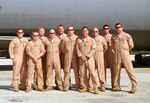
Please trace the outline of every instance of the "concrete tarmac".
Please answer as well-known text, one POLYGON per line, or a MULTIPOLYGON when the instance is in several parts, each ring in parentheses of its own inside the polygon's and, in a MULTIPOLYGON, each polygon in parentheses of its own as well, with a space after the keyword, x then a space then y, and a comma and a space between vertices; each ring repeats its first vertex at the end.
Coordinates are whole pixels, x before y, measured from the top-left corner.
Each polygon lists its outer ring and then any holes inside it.
MULTIPOLYGON (((134 68, 136 73, 136 76, 138 80, 138 89, 136 93, 135 94, 131 94, 127 92, 131 89, 131 84, 126 72, 125 69, 122 69, 121 74, 121 87, 122 91, 117 92, 113 92, 111 91, 110 78, 110 72, 108 68, 107 73, 107 82, 106 86, 107 88, 106 92, 101 92, 97 95, 92 93, 87 92, 85 93, 81 93, 77 91, 74 90, 74 77, 72 69, 71 72, 71 84, 72 90, 70 90, 67 92, 59 91, 54 88, 53 89, 52 91, 41 92, 33 90, 29 93, 25 93, 24 91, 20 91, 17 93, 12 90, 11 85, 12 74, 12 70, 5 70, 5 67, 1 66, 0 65, 0 69, 4 69, 2 70, 0 70, 0 103, 150 103, 150 69, 149 67, 139 68, 134 68)), ((53 81, 53 88, 54 86, 55 87, 54 80, 53 81)))

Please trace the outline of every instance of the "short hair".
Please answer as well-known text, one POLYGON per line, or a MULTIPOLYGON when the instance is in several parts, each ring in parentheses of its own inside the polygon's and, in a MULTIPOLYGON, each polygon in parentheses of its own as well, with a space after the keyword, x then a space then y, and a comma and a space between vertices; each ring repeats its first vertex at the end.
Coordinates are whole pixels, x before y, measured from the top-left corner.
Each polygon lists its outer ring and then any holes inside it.
POLYGON ((39 32, 35 31, 33 31, 31 35, 31 36, 35 34, 33 33, 37 33, 39 36, 39 32))
POLYGON ((39 27, 39 29, 44 29, 45 31, 45 28, 43 27, 39 27))
POLYGON ((118 25, 122 25, 121 26, 123 25, 121 23, 117 23, 116 22, 115 27, 118 25))
POLYGON ((85 27, 82 27, 82 30, 86 28, 86 29, 90 30, 89 29, 87 26, 83 26, 85 27))
POLYGON ((104 26, 103 24, 103 29, 106 27, 110 27, 108 26, 110 25, 106 24, 104 26))
POLYGON ((74 27, 73 26, 72 26, 70 26, 66 28, 69 29, 71 27, 74 29, 74 27))
POLYGON ((22 30, 24 32, 23 28, 19 28, 18 27, 17 32, 20 30, 22 30))
POLYGON ((51 28, 50 27, 49 33, 52 29, 55 33, 56 32, 55 29, 51 28))
POLYGON ((59 24, 58 27, 62 27, 65 28, 63 24, 59 24))

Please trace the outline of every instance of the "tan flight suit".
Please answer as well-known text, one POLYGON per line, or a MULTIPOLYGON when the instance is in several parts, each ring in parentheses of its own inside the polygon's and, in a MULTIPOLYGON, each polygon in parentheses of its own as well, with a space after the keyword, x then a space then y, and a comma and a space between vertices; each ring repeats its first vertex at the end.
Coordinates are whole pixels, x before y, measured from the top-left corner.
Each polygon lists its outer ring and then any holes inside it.
POLYGON ((96 42, 96 50, 94 55, 95 65, 97 69, 98 73, 99 80, 100 84, 101 87, 105 87, 105 76, 104 61, 104 53, 107 49, 107 44, 105 38, 99 35, 95 37, 94 38, 96 42))
MULTIPOLYGON (((60 51, 59 57, 60 56, 60 64, 61 64, 61 69, 63 69, 63 72, 64 72, 64 53, 63 53, 60 51)), ((58 36, 59 39, 62 40, 63 38, 67 37, 67 34, 64 33, 60 35, 58 34, 57 36, 58 36)), ((56 82, 56 78, 55 78, 56 88, 57 88, 57 82, 56 82)), ((55 77, 57 77, 55 76, 55 77)))
MULTIPOLYGON (((112 35, 110 34, 106 34, 108 35, 104 35, 104 37, 107 43, 108 48, 104 54, 104 60, 105 74, 105 79, 107 76, 106 77, 107 72, 106 74, 107 68, 108 66, 110 68, 111 76, 111 85, 113 89, 114 83, 114 58, 113 60, 114 56, 114 52, 112 48, 111 41, 111 39, 112 35)), ((119 75, 118 83, 120 86, 120 77, 119 75)))
MULTIPOLYGON (((46 74, 47 76, 46 67, 46 52, 43 57, 42 55, 42 65, 43 75, 43 79, 44 85, 43 83, 45 89, 46 87, 46 74)), ((45 48, 46 51, 46 43, 48 39, 46 38, 48 37, 42 36, 44 37, 39 37, 39 38, 42 42, 45 48)))
POLYGON ((51 40, 49 39, 46 44, 46 52, 47 50, 46 59, 47 60, 46 63, 47 75, 46 79, 47 78, 46 82, 46 86, 48 87, 52 87, 52 77, 53 69, 55 69, 55 74, 56 72, 55 76, 58 88, 58 89, 62 88, 62 83, 61 72, 60 59, 59 55, 60 51, 59 49, 60 45, 60 39, 58 37, 54 37, 53 40, 51 40))
MULTIPOLYGON (((60 56, 61 68, 64 69, 64 53, 60 52, 60 56)), ((65 34, 59 35, 58 36, 60 40, 61 40, 66 37, 67 37, 67 34, 63 33, 65 34)))
POLYGON ((18 84, 20 80, 20 86, 23 88, 25 88, 26 82, 26 76, 27 66, 27 62, 26 62, 27 60, 26 55, 25 48, 28 42, 29 41, 25 38, 22 38, 21 40, 17 37, 15 38, 10 42, 9 46, 9 50, 10 58, 13 59, 15 58, 16 62, 15 66, 14 64, 13 67, 13 71, 12 86, 14 87, 18 87, 18 84))
POLYGON ((37 39, 39 40, 33 41, 31 40, 26 47, 26 51, 28 56, 29 56, 28 63, 27 78, 27 89, 31 89, 31 83, 33 76, 36 71, 37 75, 36 73, 37 85, 37 89, 43 89, 43 77, 42 64, 41 57, 44 55, 45 51, 44 47, 41 41, 42 40, 37 39), (38 58, 38 63, 36 63, 34 62, 34 58, 38 58))
POLYGON ((127 72, 132 84, 132 88, 135 88, 136 90, 137 86, 137 81, 135 75, 135 74, 132 63, 130 59, 129 52, 134 46, 132 38, 130 35, 124 32, 120 35, 122 36, 120 38, 117 34, 112 36, 111 41, 112 39, 112 45, 113 49, 115 52, 115 56, 114 58, 115 62, 114 67, 115 67, 114 71, 115 69, 114 74, 114 87, 119 87, 118 81, 120 74, 121 65, 122 63, 127 72))
POLYGON ((84 62, 79 59, 79 73, 80 83, 83 87, 84 88, 89 88, 89 77, 87 77, 87 73, 88 71, 92 80, 94 89, 96 90, 98 87, 97 88, 98 81, 97 83, 96 76, 95 65, 94 56, 93 58, 95 51, 96 48, 96 44, 95 40, 88 36, 89 37, 84 38, 81 38, 77 40, 76 48, 78 57, 85 56, 89 59, 85 61, 84 62))
POLYGON ((63 39, 62 40, 61 45, 61 49, 64 54, 64 88, 68 90, 69 89, 70 75, 70 71, 71 67, 73 68, 74 72, 75 79, 76 89, 79 89, 80 85, 79 78, 79 60, 77 56, 76 49, 76 47, 75 47, 78 36, 77 36, 74 34, 73 33, 70 37, 68 36, 63 39))

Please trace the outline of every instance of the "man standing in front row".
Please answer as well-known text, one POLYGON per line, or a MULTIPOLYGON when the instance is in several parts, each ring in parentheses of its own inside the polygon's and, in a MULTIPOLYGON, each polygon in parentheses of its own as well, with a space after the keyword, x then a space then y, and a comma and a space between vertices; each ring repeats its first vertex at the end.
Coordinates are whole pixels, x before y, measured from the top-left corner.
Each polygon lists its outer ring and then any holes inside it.
MULTIPOLYGON (((42 64, 43 78, 43 86, 45 90, 46 87, 46 74, 47 76, 46 67, 46 52, 43 57, 42 55, 42 64)), ((45 35, 45 31, 44 27, 40 27, 38 30, 39 34, 39 38, 44 46, 44 47, 46 50, 45 46, 46 48, 45 44, 46 46, 47 37, 45 35)), ((34 87, 37 91, 37 82, 36 78, 37 80, 36 75, 37 75, 35 72, 34 79, 35 77, 34 82, 34 87)))
POLYGON ((115 26, 117 34, 112 36, 112 47, 115 53, 114 56, 115 63, 114 65, 115 69, 114 76, 114 86, 113 91, 118 91, 122 89, 119 86, 118 81, 120 74, 121 65, 122 63, 125 68, 131 81, 132 85, 132 87, 130 91, 129 92, 134 94, 136 92, 137 88, 137 81, 135 75, 135 74, 132 63, 130 59, 129 52, 134 46, 132 38, 129 34, 124 32, 123 29, 122 25, 121 23, 117 23, 115 26))
POLYGON ((60 40, 56 35, 56 33, 54 29, 50 29, 49 32, 48 41, 47 39, 46 48, 47 53, 46 56, 46 69, 47 73, 46 80, 46 87, 47 85, 46 91, 52 90, 52 77, 53 69, 55 69, 55 73, 56 85, 58 90, 63 91, 62 83, 61 72, 60 59, 59 55, 60 51, 59 48, 60 50, 59 46, 60 48, 60 40))
POLYGON ((29 57, 28 62, 27 77, 27 85, 26 90, 27 94, 29 92, 31 92, 31 83, 33 79, 34 72, 36 72, 37 88, 38 91, 42 91, 42 92, 44 91, 43 86, 43 77, 42 64, 41 57, 44 55, 45 51, 44 47, 41 41, 40 39, 39 41, 39 33, 37 32, 33 32, 32 35, 32 40, 27 44, 26 49, 27 54, 29 57))
POLYGON ((96 75, 95 66, 94 58, 93 56, 95 52, 96 46, 95 40, 90 37, 89 37, 88 33, 89 35, 89 31, 88 27, 83 27, 82 30, 82 37, 77 40, 76 48, 78 57, 79 57, 79 68, 80 70, 79 69, 80 84, 84 87, 79 90, 81 92, 87 92, 89 88, 89 78, 91 77, 93 84, 94 92, 95 94, 99 94, 98 87, 98 85, 97 87, 98 83, 96 79, 96 75), (90 77, 87 77, 87 72, 89 72, 90 77))
POLYGON ((97 69, 99 80, 100 86, 100 90, 103 92, 105 92, 105 76, 104 61, 104 54, 107 49, 107 44, 105 38, 99 35, 99 31, 98 28, 95 27, 93 30, 93 35, 96 42, 96 48, 94 56, 95 64, 95 65, 97 69))
POLYGON ((22 36, 24 36, 24 32, 23 29, 18 29, 17 32, 17 37, 16 37, 10 42, 9 47, 9 51, 10 57, 13 63, 13 72, 12 85, 14 89, 15 92, 19 92, 19 89, 25 90, 26 80, 26 74, 27 66, 26 61, 27 61, 26 57, 25 48, 28 42, 28 40, 27 39, 22 36), (18 85, 20 81, 20 88, 18 85))
POLYGON ((61 49, 64 54, 64 91, 68 91, 69 90, 70 80, 70 73, 71 67, 73 67, 75 78, 76 91, 77 90, 78 90, 80 86, 79 77, 79 61, 77 56, 76 49, 75 47, 78 36, 77 37, 74 33, 74 28, 72 27, 68 27, 67 30, 68 30, 68 34, 66 38, 65 36, 64 40, 63 38, 61 44, 61 49))

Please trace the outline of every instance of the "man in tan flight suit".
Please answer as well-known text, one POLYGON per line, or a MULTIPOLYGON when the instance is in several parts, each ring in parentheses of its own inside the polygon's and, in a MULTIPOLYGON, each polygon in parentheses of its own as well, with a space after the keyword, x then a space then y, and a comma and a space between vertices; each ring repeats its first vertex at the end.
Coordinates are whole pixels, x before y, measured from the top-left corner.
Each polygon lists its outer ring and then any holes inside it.
MULTIPOLYGON (((60 39, 61 40, 66 37, 67 37, 67 34, 64 33, 65 29, 63 24, 60 24, 57 29, 57 35, 60 39)), ((64 63, 63 65, 64 61, 64 54, 62 53, 60 53, 60 58, 61 64, 61 68, 64 69, 64 63)))
POLYGON ((113 35, 111 39, 112 41, 112 46, 115 53, 115 62, 114 67, 115 65, 114 81, 114 86, 113 91, 116 91, 121 90, 119 86, 118 81, 120 74, 121 65, 122 63, 127 72, 132 84, 132 87, 130 91, 128 92, 133 93, 135 93, 137 89, 137 81, 135 75, 135 74, 132 63, 130 59, 129 52, 134 46, 132 38, 129 34, 124 32, 123 29, 122 25, 121 23, 117 23, 115 26, 117 34, 113 35))
POLYGON ((67 34, 65 34, 65 28, 63 24, 59 24, 61 25, 58 25, 57 31, 57 35, 61 40, 65 37, 67 37, 67 34))
POLYGON ((68 27, 68 33, 67 37, 63 38, 65 39, 62 39, 61 45, 61 49, 64 54, 64 91, 68 91, 69 90, 70 74, 71 67, 73 67, 75 78, 76 89, 77 91, 80 87, 79 76, 79 61, 77 56, 76 49, 75 47, 78 36, 77 37, 74 33, 74 28, 72 27, 68 27))
MULTIPOLYGON (((43 85, 45 89, 46 87, 46 74, 47 76, 46 67, 46 52, 43 57, 42 55, 42 64, 43 76, 43 80, 44 84, 43 85)), ((39 30, 39 38, 42 42, 45 48, 46 51, 46 43, 48 39, 47 38, 45 35, 45 31, 44 27, 40 27, 39 30)))
POLYGON ((55 74, 56 72, 55 76, 57 77, 55 77, 57 84, 58 89, 61 91, 63 91, 62 83, 61 72, 60 59, 59 55, 60 51, 60 42, 61 42, 59 38, 57 37, 54 29, 50 29, 49 34, 48 40, 46 44, 46 52, 47 50, 46 58, 47 56, 46 63, 47 71, 47 75, 46 79, 47 77, 46 83, 47 89, 46 87, 47 92, 48 90, 52 90, 52 77, 53 69, 55 69, 55 74))
POLYGON ((104 53, 107 49, 107 44, 105 38, 99 35, 99 31, 98 28, 95 27, 93 30, 93 35, 96 42, 96 48, 94 56, 95 64, 97 69, 100 85, 100 90, 103 92, 105 92, 105 77, 104 62, 104 53))
POLYGON ((45 51, 44 47, 41 41, 40 39, 39 41, 39 33, 37 32, 33 32, 32 35, 32 40, 27 44, 26 49, 27 55, 29 56, 28 63, 27 78, 27 85, 26 90, 27 94, 29 92, 31 92, 31 86, 32 78, 34 74, 34 72, 36 72, 37 88, 38 91, 42 91, 42 92, 44 91, 43 86, 43 77, 42 64, 41 57, 44 55, 45 51))
MULTIPOLYGON (((112 48, 111 41, 112 34, 111 36, 110 31, 109 25, 105 24, 104 26, 103 24, 103 29, 104 37, 107 43, 108 48, 104 54, 104 60, 105 74, 105 79, 107 77, 106 73, 107 75, 106 71, 107 73, 107 67, 111 68, 110 69, 111 77, 111 85, 113 89, 114 85, 114 58, 113 60, 114 56, 114 52, 112 48)), ((120 86, 120 75, 119 77, 118 81, 119 79, 118 83, 120 86)))
POLYGON ((98 83, 96 79, 95 63, 93 56, 94 56, 95 51, 96 47, 96 43, 95 40, 88 36, 89 32, 89 31, 88 27, 83 27, 82 30, 82 38, 79 38, 77 41, 76 47, 78 58, 79 56, 79 70, 80 84, 84 87, 79 90, 81 92, 87 92, 89 87, 89 78, 91 77, 93 83, 94 91, 95 94, 99 94, 97 83, 98 85, 98 83), (87 77, 87 72, 89 72, 90 77, 87 77))
MULTIPOLYGON (((65 34, 65 28, 63 24, 59 24, 57 29, 57 35, 61 41, 63 38, 67 37, 67 34, 65 34)), ((63 72, 64 72, 64 53, 63 53, 60 51, 60 63, 61 63, 61 69, 63 69, 63 72)), ((59 88, 57 86, 56 78, 55 78, 56 88, 59 88)), ((55 76, 56 77, 56 76, 55 76)))
POLYGON ((10 57, 13 63, 13 72, 12 85, 14 89, 15 92, 19 92, 19 88, 23 90, 25 90, 26 80, 26 74, 27 66, 26 62, 27 60, 25 50, 26 44, 27 46, 28 41, 27 39, 22 36, 24 36, 24 32, 23 29, 18 29, 17 32, 17 37, 16 37, 10 42, 9 47, 9 51, 10 57), (20 83, 20 87, 18 87, 19 81, 20 83))

